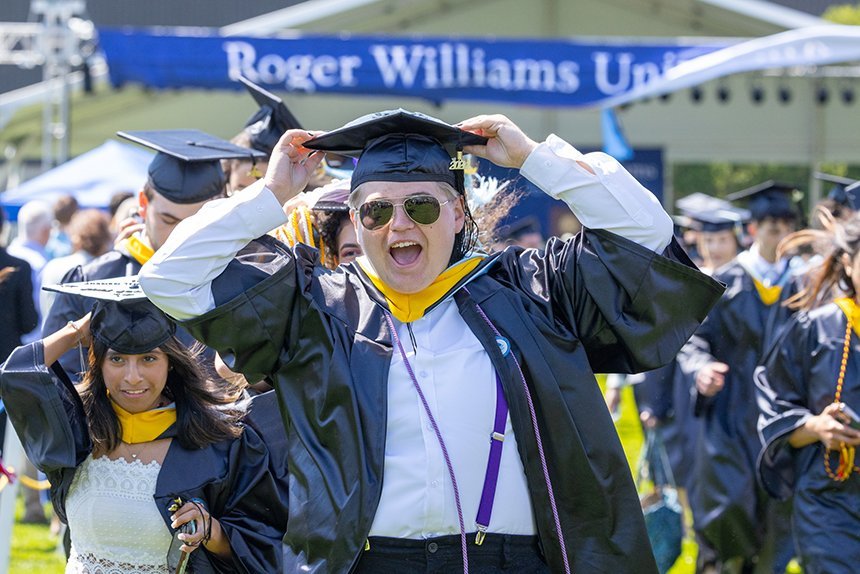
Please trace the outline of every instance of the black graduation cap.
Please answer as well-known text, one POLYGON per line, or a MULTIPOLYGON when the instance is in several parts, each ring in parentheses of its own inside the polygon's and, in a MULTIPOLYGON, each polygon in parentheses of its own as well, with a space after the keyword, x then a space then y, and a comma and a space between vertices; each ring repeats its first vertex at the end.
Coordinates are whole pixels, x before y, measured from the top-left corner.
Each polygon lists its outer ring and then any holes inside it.
POLYGON ((149 182, 155 190, 173 203, 186 204, 201 202, 224 193, 226 179, 219 160, 226 159, 243 158, 251 160, 268 157, 263 152, 241 147, 198 130, 160 130, 158 131, 141 131, 117 132, 118 136, 155 150, 159 152, 148 166, 149 182))
POLYGON ((351 178, 351 190, 366 182, 375 181, 409 182, 418 181, 434 181, 447 183, 463 193, 463 167, 465 163, 460 152, 463 146, 486 144, 487 138, 467 132, 437 119, 420 113, 398 109, 379 112, 363 116, 338 129, 316 137, 302 144, 307 148, 360 157, 351 178))
POLYGON ((795 195, 800 193, 795 185, 769 180, 755 186, 728 195, 727 199, 731 201, 746 200, 748 208, 751 212, 752 220, 760 221, 768 217, 791 219, 797 219, 800 214, 795 204, 795 195))
POLYGON ((175 334, 175 324, 167 316, 148 300, 140 288, 136 276, 45 286, 45 290, 72 294, 77 296, 97 299, 92 311, 90 328, 93 339, 120 353, 131 354, 142 354, 160 346, 175 334))
POLYGON ((820 172, 815 172, 814 177, 820 180, 833 184, 833 186, 830 190, 827 197, 840 205, 856 211, 860 208, 860 186, 855 185, 859 183, 853 179, 820 172))
POLYGON ((744 223, 750 219, 751 215, 750 211, 735 206, 725 200, 698 192, 678 200, 676 204, 688 221, 687 228, 705 232, 715 232, 725 230, 733 230, 740 231, 744 223))
POLYGON ((283 133, 290 129, 303 129, 300 123, 285 105, 282 99, 241 75, 237 78, 243 83, 259 107, 246 124, 244 129, 250 138, 252 148, 270 156, 283 133))
POLYGON ((735 212, 726 210, 718 210, 718 211, 695 213, 689 213, 689 217, 692 221, 694 228, 705 233, 729 230, 738 231, 742 230, 745 219, 735 212))

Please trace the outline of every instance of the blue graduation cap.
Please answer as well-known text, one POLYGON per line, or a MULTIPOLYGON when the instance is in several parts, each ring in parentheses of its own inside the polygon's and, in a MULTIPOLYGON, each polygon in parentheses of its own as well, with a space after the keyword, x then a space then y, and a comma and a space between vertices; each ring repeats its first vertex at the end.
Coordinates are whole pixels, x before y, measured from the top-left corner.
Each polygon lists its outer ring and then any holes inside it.
POLYGON ((745 201, 754 221, 760 221, 768 217, 793 220, 798 219, 799 211, 795 203, 803 195, 795 185, 769 180, 762 183, 729 195, 727 199, 733 202, 738 201, 745 201))
POLYGON ((241 147, 201 131, 185 129, 181 130, 137 131, 117 132, 118 136, 155 150, 158 152, 150 164, 148 170, 150 184, 156 191, 173 203, 182 204, 198 203, 225 193, 226 178, 220 163, 222 159, 242 158, 252 160, 268 157, 260 151, 241 147))
POLYGON ((860 182, 850 178, 819 172, 815 172, 814 177, 820 180, 833 184, 827 196, 827 198, 844 207, 856 211, 860 208, 860 182))
POLYGON ((487 138, 463 130, 432 117, 419 113, 398 109, 380 112, 363 116, 338 129, 316 137, 302 144, 307 148, 359 157, 351 179, 352 191, 363 183, 373 181, 407 182, 422 181, 434 181, 447 183, 464 194, 463 173, 465 164, 461 151, 464 146, 486 144, 487 138))
POLYGON ((751 215, 750 211, 732 205, 728 201, 701 193, 694 193, 676 202, 683 215, 689 219, 689 228, 704 232, 716 232, 726 230, 734 230, 737 234, 742 231, 744 223, 750 219, 751 215))

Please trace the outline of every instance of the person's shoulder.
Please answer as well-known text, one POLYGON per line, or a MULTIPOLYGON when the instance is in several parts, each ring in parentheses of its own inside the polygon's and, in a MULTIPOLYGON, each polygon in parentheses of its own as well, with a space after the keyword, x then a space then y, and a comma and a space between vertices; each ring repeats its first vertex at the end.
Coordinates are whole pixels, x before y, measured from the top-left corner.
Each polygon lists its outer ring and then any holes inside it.
POLYGON ((89 280, 108 279, 116 277, 125 276, 127 267, 130 263, 139 270, 140 265, 126 254, 116 250, 112 250, 104 254, 81 266, 82 275, 81 280, 89 280))

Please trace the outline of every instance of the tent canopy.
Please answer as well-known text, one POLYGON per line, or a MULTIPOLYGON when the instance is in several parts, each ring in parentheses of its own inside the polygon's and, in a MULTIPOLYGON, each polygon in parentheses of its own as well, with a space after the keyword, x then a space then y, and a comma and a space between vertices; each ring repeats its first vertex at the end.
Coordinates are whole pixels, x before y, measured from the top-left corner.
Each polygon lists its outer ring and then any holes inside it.
POLYGON ((135 192, 141 189, 147 178, 147 168, 154 154, 138 147, 109 140, 100 146, 14 188, 0 194, 0 200, 11 220, 16 221, 19 208, 29 201, 38 199, 51 203, 63 195, 72 194, 82 207, 106 208, 112 195, 118 192, 128 191, 135 192))

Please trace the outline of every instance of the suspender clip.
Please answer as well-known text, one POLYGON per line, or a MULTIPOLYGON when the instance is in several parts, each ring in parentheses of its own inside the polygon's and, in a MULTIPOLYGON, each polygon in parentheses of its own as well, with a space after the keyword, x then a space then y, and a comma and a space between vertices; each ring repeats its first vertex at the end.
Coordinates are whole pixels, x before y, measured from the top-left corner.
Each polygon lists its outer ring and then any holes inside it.
POLYGON ((371 549, 371 545, 370 544, 369 539, 366 539, 366 542, 364 547, 364 551, 368 551, 371 549))
POLYGON ((501 442, 505 441, 504 440, 505 436, 503 433, 497 432, 493 432, 491 436, 491 440, 495 440, 501 442))
POLYGON ((482 525, 476 523, 477 528, 478 532, 476 534, 475 543, 477 546, 481 546, 483 544, 488 526, 482 525))

